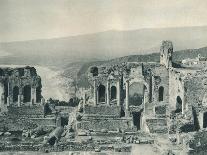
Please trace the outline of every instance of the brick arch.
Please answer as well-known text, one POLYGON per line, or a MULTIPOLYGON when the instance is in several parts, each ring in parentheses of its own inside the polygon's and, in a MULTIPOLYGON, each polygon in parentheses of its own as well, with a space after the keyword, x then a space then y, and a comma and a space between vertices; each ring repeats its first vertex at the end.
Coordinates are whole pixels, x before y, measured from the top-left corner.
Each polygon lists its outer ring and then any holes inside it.
POLYGON ((143 83, 143 84, 147 89, 148 92, 149 90, 149 85, 145 80, 141 78, 142 79, 138 78, 132 78, 134 79, 130 79, 129 82, 129 88, 133 83, 137 82, 139 83, 143 83))
POLYGON ((133 82, 129 87, 129 105, 139 106, 139 105, 143 104, 144 100, 144 84, 141 82, 133 82))

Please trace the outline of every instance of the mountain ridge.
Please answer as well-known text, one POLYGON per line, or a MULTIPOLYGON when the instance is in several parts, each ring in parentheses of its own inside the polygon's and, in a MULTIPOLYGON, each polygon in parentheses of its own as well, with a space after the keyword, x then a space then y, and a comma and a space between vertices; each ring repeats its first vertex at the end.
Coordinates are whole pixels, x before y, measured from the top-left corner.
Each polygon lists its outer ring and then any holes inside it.
POLYGON ((107 31, 90 34, 78 35, 79 36, 66 37, 51 39, 34 40, 2 43, 0 43, 0 53, 9 53, 4 58, 4 62, 10 63, 15 62, 19 62, 23 63, 28 64, 32 61, 32 63, 43 64, 58 65, 69 62, 74 62, 78 61, 85 62, 95 61, 108 60, 119 57, 130 55, 140 55, 154 53, 158 53, 160 45, 163 40, 171 40, 174 45, 174 50, 194 49, 207 46, 207 26, 199 26, 197 27, 185 27, 163 28, 156 28, 152 29, 150 28, 124 31, 114 30, 107 31))

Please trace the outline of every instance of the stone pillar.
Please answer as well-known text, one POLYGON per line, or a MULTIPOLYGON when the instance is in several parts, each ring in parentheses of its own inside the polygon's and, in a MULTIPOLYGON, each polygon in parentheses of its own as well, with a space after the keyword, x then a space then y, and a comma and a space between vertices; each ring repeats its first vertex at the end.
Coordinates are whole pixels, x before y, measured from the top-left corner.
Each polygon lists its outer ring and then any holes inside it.
POLYGON ((107 102, 107 105, 110 105, 110 81, 108 79, 107 84, 107 94, 106 98, 107 102))
POLYGON ((129 81, 127 79, 126 84, 126 101, 125 105, 126 107, 125 106, 126 112, 128 112, 129 106, 129 81))
POLYGON ((31 87, 31 104, 34 105, 32 104, 36 103, 36 88, 31 87))
POLYGON ((7 102, 7 106, 11 105, 10 104, 10 85, 8 81, 8 91, 7 102))
POLYGON ((86 93, 84 91, 83 98, 83 108, 85 108, 86 102, 86 93))
POLYGON ((21 95, 18 95, 18 107, 22 106, 21 105, 21 95))
POLYGON ((33 95, 34 103, 38 102, 35 100, 37 100, 36 97, 36 88, 33 88, 33 95))
POLYGON ((61 117, 59 115, 56 119, 56 127, 61 127, 61 117))
POLYGON ((120 78, 117 82, 117 106, 120 106, 120 101, 121 103, 120 98, 120 90, 121 92, 120 87, 120 78))
POLYGON ((4 93, 2 93, 1 96, 1 108, 3 106, 5 101, 4 100, 4 93))
POLYGON ((41 104, 44 105, 45 103, 45 99, 43 98, 41 98, 41 104))
POLYGON ((96 107, 97 103, 97 93, 96 80, 94 80, 94 104, 96 107))

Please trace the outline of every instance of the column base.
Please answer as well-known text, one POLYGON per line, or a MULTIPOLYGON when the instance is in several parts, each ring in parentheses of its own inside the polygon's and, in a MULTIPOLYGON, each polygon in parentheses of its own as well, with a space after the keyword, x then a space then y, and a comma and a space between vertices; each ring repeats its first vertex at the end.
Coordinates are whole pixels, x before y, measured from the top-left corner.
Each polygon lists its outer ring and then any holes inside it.
POLYGON ((8 95, 7 100, 7 106, 10 106, 10 97, 8 95))
POLYGON ((130 117, 130 113, 128 109, 126 109, 125 112, 125 117, 130 117))

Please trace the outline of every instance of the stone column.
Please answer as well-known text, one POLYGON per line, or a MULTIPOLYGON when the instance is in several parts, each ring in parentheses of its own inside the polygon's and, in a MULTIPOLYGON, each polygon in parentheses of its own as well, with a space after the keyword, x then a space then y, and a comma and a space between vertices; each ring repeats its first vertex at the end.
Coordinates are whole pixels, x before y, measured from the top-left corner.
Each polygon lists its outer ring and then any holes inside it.
POLYGON ((21 105, 21 95, 18 95, 18 107, 22 106, 21 105))
POLYGON ((107 84, 107 95, 106 99, 107 101, 107 105, 110 105, 110 81, 108 79, 107 84))
POLYGON ((86 93, 84 91, 83 98, 83 108, 85 108, 86 102, 86 93))
POLYGON ((61 117, 59 115, 56 119, 56 127, 61 127, 61 117))
POLYGON ((97 103, 97 93, 96 80, 94 80, 94 104, 96 107, 97 103))
POLYGON ((117 84, 117 106, 120 106, 120 90, 121 92, 120 87, 120 79, 118 79, 117 84))
POLYGON ((126 110, 126 113, 128 111, 129 107, 129 81, 127 79, 126 84, 126 104, 125 102, 126 106, 125 104, 126 108, 125 106, 126 110))
POLYGON ((41 104, 44 105, 45 103, 45 99, 43 98, 41 98, 41 104))
POLYGON ((7 102, 7 106, 11 105, 10 104, 10 85, 8 81, 8 91, 7 102))
POLYGON ((4 100, 4 93, 2 93, 1 96, 1 108, 3 106, 5 101, 4 100))
POLYGON ((36 103, 36 88, 33 88, 32 86, 31 91, 31 100, 32 104, 36 103))

